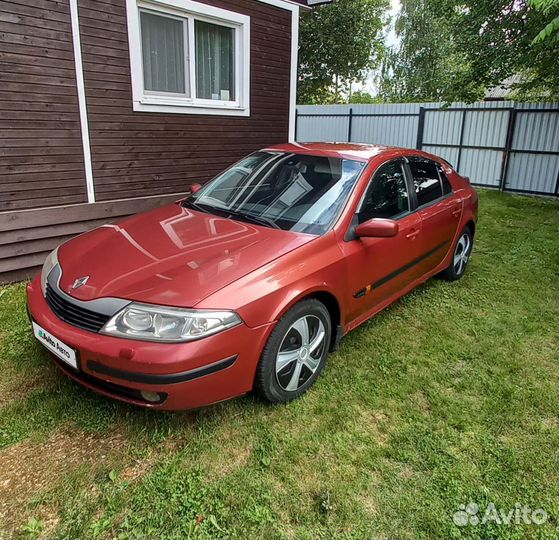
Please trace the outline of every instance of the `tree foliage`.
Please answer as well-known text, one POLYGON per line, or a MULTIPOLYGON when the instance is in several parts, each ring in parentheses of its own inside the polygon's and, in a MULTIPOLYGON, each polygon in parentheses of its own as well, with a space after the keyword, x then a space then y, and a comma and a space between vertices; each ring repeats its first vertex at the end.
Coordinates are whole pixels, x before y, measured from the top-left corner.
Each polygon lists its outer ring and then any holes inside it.
POLYGON ((349 96, 348 103, 353 104, 372 104, 379 103, 379 98, 374 96, 369 93, 365 91, 360 90, 354 92, 349 96))
MULTIPOLYGON (((548 40, 559 40, 559 15, 557 15, 542 29, 534 39, 533 43, 539 43, 548 40)), ((531 0, 531 4, 535 9, 540 11, 547 15, 548 14, 559 11, 559 0, 531 0)))
POLYGON ((341 89, 363 80, 369 71, 378 67, 382 59, 384 51, 382 36, 386 15, 389 5, 387 0, 337 0, 333 3, 317 7, 302 14, 300 26, 299 75, 299 94, 298 99, 300 103, 315 103, 336 102, 340 99, 341 89))
POLYGON ((474 101, 482 97, 486 89, 497 86, 508 77, 520 75, 523 82, 515 89, 520 96, 539 96, 549 99, 559 95, 559 70, 556 65, 559 54, 559 40, 534 39, 558 14, 559 7, 537 8, 533 2, 556 4, 558 0, 510 0, 403 0, 402 10, 396 22, 396 32, 400 39, 400 47, 389 53, 383 66, 381 89, 383 96, 392 100, 474 101))
POLYGON ((388 53, 382 68, 381 93, 392 100, 403 101, 445 101, 450 96, 468 100, 476 100, 484 92, 477 80, 469 81, 465 86, 464 82, 469 71, 469 62, 466 54, 457 44, 457 40, 453 27, 439 2, 432 0, 404 0, 395 25, 396 34, 400 40, 400 47, 388 53))

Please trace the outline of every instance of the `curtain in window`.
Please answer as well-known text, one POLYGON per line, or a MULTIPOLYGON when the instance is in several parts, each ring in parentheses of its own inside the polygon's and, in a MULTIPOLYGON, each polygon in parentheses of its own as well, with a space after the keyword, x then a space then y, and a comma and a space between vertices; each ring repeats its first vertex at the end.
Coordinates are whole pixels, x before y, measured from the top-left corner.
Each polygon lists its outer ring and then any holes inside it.
POLYGON ((228 101, 235 101, 234 88, 234 29, 200 21, 195 21, 196 49, 196 86, 198 98, 228 101))
POLYGON ((145 90, 186 94, 185 83, 184 33, 186 29, 183 21, 142 11, 140 15, 141 19, 142 56, 143 62, 144 86, 145 90))

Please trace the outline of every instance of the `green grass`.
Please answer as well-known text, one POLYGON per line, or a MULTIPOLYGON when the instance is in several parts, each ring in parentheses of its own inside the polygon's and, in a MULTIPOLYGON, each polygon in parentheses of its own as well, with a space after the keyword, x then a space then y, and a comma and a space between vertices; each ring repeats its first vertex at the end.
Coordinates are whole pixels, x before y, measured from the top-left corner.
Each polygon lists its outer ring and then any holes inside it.
POLYGON ((558 202, 482 191, 478 234, 471 266, 463 280, 452 284, 433 279, 346 337, 313 390, 288 406, 268 407, 248 396, 195 412, 170 414, 141 410, 98 397, 63 378, 33 339, 26 319, 23 284, 0 289, 0 537, 129 538, 445 538, 555 538, 559 536, 559 206, 558 202), (455 526, 452 517, 461 505, 476 502, 483 511, 489 503, 508 513, 518 503, 545 510, 549 517, 545 524, 455 526))

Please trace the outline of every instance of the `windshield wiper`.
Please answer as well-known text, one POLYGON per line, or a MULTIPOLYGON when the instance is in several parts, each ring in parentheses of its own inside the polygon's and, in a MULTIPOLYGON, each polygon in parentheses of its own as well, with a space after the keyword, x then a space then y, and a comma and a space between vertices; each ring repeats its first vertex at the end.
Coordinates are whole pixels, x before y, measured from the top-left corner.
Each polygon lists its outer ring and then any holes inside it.
POLYGON ((281 229, 273 220, 261 216, 257 216, 253 214, 240 212, 229 209, 203 205, 186 199, 181 205, 187 207, 206 213, 221 216, 227 218, 235 218, 260 225, 271 227, 277 229, 281 229))
POLYGON ((257 224, 271 227, 277 229, 281 229, 273 220, 261 216, 257 216, 253 214, 229 210, 223 211, 228 214, 228 217, 234 217, 243 220, 251 222, 257 224))
POLYGON ((212 212, 208 209, 197 203, 189 200, 185 200, 182 204, 183 207, 186 207, 197 210, 201 212, 211 214, 212 212))

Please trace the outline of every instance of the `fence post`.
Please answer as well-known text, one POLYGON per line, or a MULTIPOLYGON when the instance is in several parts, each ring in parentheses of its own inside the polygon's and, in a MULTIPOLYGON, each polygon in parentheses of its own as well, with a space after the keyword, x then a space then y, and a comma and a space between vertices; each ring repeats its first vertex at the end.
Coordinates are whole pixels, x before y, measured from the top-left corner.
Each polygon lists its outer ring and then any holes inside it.
POLYGON ((505 146, 503 150, 503 154, 501 172, 499 183, 499 191, 503 192, 506 188, 506 183, 510 159, 510 155, 515 128, 517 110, 513 108, 509 110, 509 114, 505 146))
POLYGON ((418 124, 416 148, 421 151, 423 144, 424 129, 425 117, 425 110, 424 106, 419 108, 418 124))
POLYGON ((352 134, 353 114, 353 107, 352 109, 350 106, 349 111, 348 131, 347 141, 350 142, 351 142, 352 134))
POLYGON ((462 156, 463 144, 465 129, 466 110, 464 109, 461 116, 461 124, 459 140, 458 157, 457 156, 456 172, 460 173, 460 168, 461 160, 462 156))

